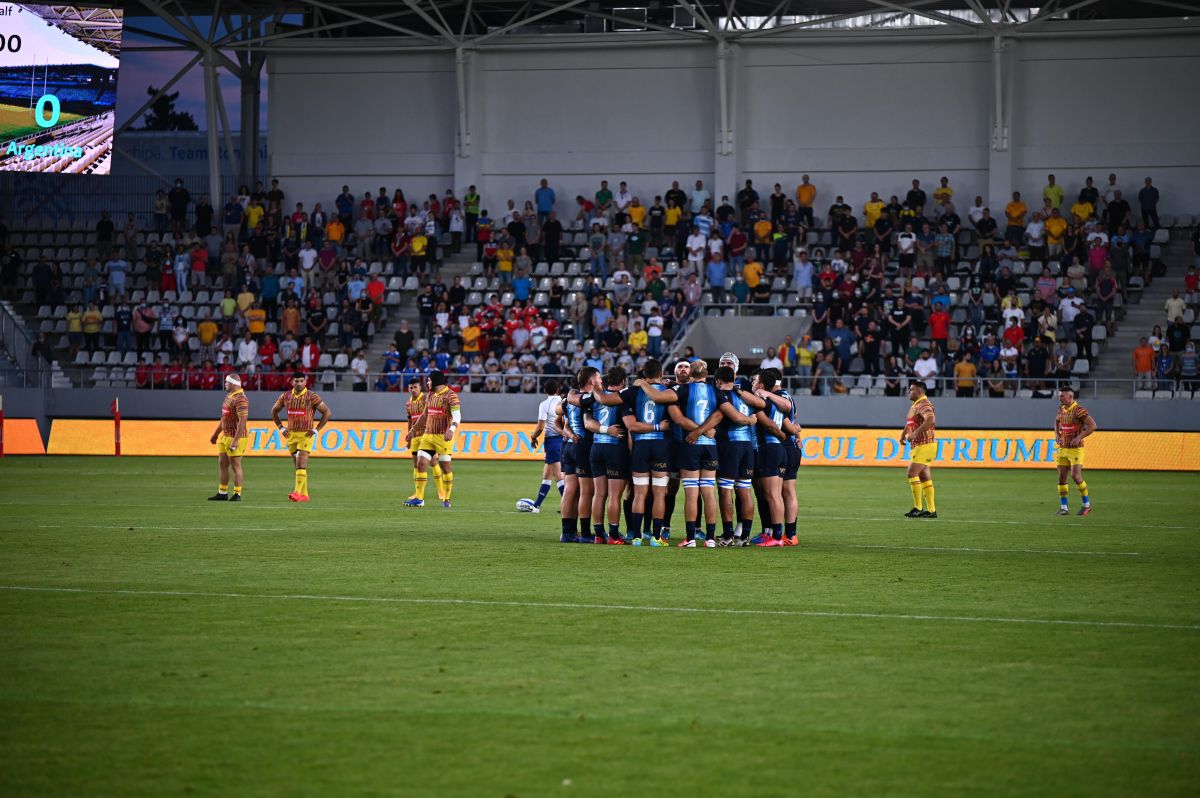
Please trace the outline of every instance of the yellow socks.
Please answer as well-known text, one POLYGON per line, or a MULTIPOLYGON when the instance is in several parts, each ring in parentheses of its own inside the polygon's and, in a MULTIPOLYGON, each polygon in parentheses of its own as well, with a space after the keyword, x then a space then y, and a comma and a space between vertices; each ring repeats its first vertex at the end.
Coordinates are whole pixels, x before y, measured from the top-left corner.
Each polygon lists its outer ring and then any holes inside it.
POLYGON ((234 495, 241 495, 242 491, 242 486, 238 485, 233 486, 233 491, 234 495))
POLYGON ((935 492, 932 480, 920 483, 922 491, 924 495, 925 509, 930 512, 936 512, 935 492))
POLYGON ((295 474, 295 492, 301 495, 308 496, 308 486, 307 473, 306 469, 296 469, 295 474))
POLYGON ((443 492, 442 501, 450 501, 452 492, 454 476, 453 472, 443 472, 441 479, 441 483, 443 487, 443 492))
POLYGON ((432 462, 432 474, 436 486, 439 499, 444 501, 447 497, 445 491, 444 474, 437 460, 432 462))
POLYGON ((416 492, 415 485, 418 479, 419 471, 414 465, 412 472, 413 479, 414 485, 414 490, 410 497, 408 498, 412 499, 417 498, 417 494, 416 492))
POLYGON ((428 479, 428 472, 418 472, 414 474, 414 489, 415 497, 423 502, 428 479))
POLYGON ((919 477, 910 477, 908 480, 913 498, 913 508, 920 509, 922 505, 922 496, 923 490, 921 481, 919 477))
POLYGON ((228 484, 219 484, 218 492, 223 495, 228 493, 228 484))
MULTIPOLYGON (((1087 484, 1085 481, 1077 483, 1077 485, 1080 495, 1085 498, 1089 496, 1087 484)), ((1067 486, 1063 486, 1064 488, 1067 486)))

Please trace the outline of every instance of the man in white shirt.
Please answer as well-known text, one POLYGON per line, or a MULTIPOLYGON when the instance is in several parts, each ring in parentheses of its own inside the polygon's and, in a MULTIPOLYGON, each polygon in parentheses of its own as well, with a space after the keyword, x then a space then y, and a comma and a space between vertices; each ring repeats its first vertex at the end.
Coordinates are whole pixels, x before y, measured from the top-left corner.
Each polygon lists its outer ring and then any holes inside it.
MULTIPOLYGON (((549 493, 552 484, 556 484, 561 499, 564 488, 564 483, 561 473, 562 438, 556 424, 558 407, 561 403, 561 398, 558 394, 559 385, 556 379, 547 379, 542 383, 547 397, 538 405, 537 423, 530 440, 532 447, 536 450, 540 438, 544 435, 544 464, 542 478, 536 500, 522 499, 516 505, 521 512, 539 513, 541 505, 549 493)), ((573 527, 576 521, 571 519, 573 527)))
POLYGON ((691 195, 690 202, 690 211, 692 215, 697 215, 706 203, 710 200, 711 196, 709 192, 705 189, 702 180, 695 180, 695 188, 691 195))
POLYGON ((318 253, 312 246, 310 242, 305 240, 297 256, 301 267, 301 273, 306 285, 312 285, 312 271, 316 265, 318 253))
POLYGON ((920 357, 914 364, 914 372, 919 380, 920 378, 925 384, 927 391, 933 392, 936 388, 936 378, 939 371, 937 361, 931 355, 929 349, 923 349, 920 357))
POLYGON ((687 259, 690 269, 698 273, 702 272, 707 244, 707 240, 705 236, 701 234, 699 228, 693 224, 691 232, 686 241, 687 255, 687 259))
POLYGON ((369 364, 365 356, 364 350, 361 349, 356 352, 353 360, 351 361, 350 368, 353 375, 353 391, 360 392, 364 392, 368 390, 367 383, 367 376, 369 369, 369 364))
POLYGON ((899 264, 900 268, 909 270, 913 267, 915 260, 917 238, 910 223, 906 223, 903 231, 897 234, 897 248, 899 264))
POLYGON ((244 337, 238 344, 237 367, 245 373, 254 373, 258 364, 258 346, 251 334, 247 329, 244 337))
POLYGON ((844 254, 842 250, 836 250, 830 264, 831 268, 837 273, 844 274, 848 267, 847 261, 844 258, 844 254))
POLYGON ((1031 220, 1027 225, 1025 231, 1025 237, 1027 245, 1030 251, 1031 258, 1036 259, 1043 259, 1045 254, 1045 247, 1044 226, 1041 213, 1034 213, 1031 220))
POLYGON ((654 305, 650 310, 647 318, 646 327, 648 338, 648 352, 651 357, 658 358, 661 353, 661 340, 665 323, 664 319, 660 313, 658 306, 654 305))
POLYGON ((621 181, 619 185, 619 189, 614 198, 614 203, 618 212, 624 215, 632 200, 632 194, 628 191, 626 181, 621 181))
POLYGON ((1082 299, 1077 296, 1073 287, 1067 287, 1067 295, 1059 304, 1059 313, 1063 339, 1069 339, 1074 337, 1074 320, 1086 305, 1082 299))
POLYGON ((774 347, 768 347, 766 351, 766 355, 760 364, 760 369, 768 369, 770 368, 777 369, 781 374, 783 370, 783 363, 778 357, 774 347))
POLYGON ((974 205, 969 209, 968 214, 972 227, 975 227, 983 216, 984 206, 982 197, 977 195, 975 198, 974 205))
POLYGON ((1115 174, 1108 175, 1108 184, 1103 188, 1102 197, 1105 207, 1113 201, 1118 193, 1124 193, 1117 182, 1117 178, 1115 174))

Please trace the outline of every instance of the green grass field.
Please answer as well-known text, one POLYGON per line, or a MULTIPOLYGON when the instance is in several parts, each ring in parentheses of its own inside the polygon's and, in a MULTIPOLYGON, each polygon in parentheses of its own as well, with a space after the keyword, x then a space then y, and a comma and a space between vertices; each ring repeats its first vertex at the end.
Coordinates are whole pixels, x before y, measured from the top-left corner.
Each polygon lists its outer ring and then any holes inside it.
POLYGON ((402 510, 412 480, 405 462, 313 460, 310 505, 289 505, 290 461, 247 459, 247 499, 240 505, 207 503, 216 481, 216 459, 8 458, 0 461, 0 789, 6 795, 787 796, 1114 796, 1195 795, 1200 783, 1200 503, 1195 475, 1094 472, 1088 477, 1097 510, 1089 518, 1055 518, 1054 472, 937 471, 939 521, 910 521, 903 469, 802 469, 801 548, 689 550, 559 545, 555 497, 540 516, 517 514, 512 502, 537 490, 539 464, 459 463, 455 509, 402 510))
MULTIPOLYGON (((3 139, 5 144, 10 140, 18 138, 43 129, 36 123, 32 110, 27 106, 16 106, 8 104, 0 103, 0 139, 3 139)), ((78 114, 61 112, 58 125, 65 124, 83 118, 78 114)))

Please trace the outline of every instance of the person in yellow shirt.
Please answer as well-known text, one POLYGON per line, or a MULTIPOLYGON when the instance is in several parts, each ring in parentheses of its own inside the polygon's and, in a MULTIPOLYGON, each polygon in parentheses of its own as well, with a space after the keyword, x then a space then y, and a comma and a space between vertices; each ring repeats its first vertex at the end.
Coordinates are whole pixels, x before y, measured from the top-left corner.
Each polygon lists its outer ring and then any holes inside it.
POLYGON ((864 217, 866 228, 873 229, 876 222, 887 206, 879 197, 878 192, 872 192, 870 200, 864 205, 864 217))
POLYGON ((1025 218, 1028 211, 1026 204, 1022 201, 1020 192, 1014 191, 1012 195, 1012 201, 1005 206, 1005 212, 1007 224, 1005 235, 1006 240, 1015 245, 1022 244, 1025 227, 1025 218))
POLYGON ((83 332, 82 325, 83 311, 82 306, 76 305, 66 314, 67 331, 68 339, 70 343, 70 354, 71 358, 75 357, 82 347, 83 343, 83 332))
POLYGON ((101 331, 103 324, 103 316, 95 302, 89 304, 88 309, 82 314, 81 323, 86 345, 89 352, 94 352, 99 348, 101 331))
POLYGON ((247 231, 253 232, 264 216, 265 211, 260 201, 252 201, 246 210, 247 231))
POLYGON ((635 354, 642 351, 648 347, 648 334, 643 328, 641 319, 635 319, 633 323, 633 328, 629 333, 627 339, 630 352, 635 354))
POLYGON ((1067 228, 1067 221, 1061 215, 1058 208, 1052 208, 1050 217, 1045 220, 1044 225, 1049 257, 1056 257, 1061 254, 1063 246, 1065 232, 1067 228))
POLYGON ((940 184, 938 188, 934 190, 933 197, 937 206, 939 207, 946 203, 951 201, 954 193, 953 189, 949 185, 948 177, 944 176, 940 178, 940 184))
POLYGON ((646 207, 641 204, 639 198, 635 196, 627 210, 627 213, 631 222, 640 228, 644 227, 644 223, 646 212, 646 207))
POLYGON ((771 236, 773 229, 772 222, 764 217, 755 222, 753 226, 755 249, 755 255, 758 260, 767 260, 770 256, 771 236))
POLYGON ((743 278, 747 286, 752 290, 758 286, 762 279, 764 271, 763 266, 757 260, 753 260, 745 265, 743 272, 743 278))
POLYGON ((427 257, 428 239, 420 228, 410 241, 410 258, 412 270, 418 274, 424 274, 427 257))
POLYGON ((963 352, 962 358, 954 367, 954 373, 956 389, 956 395, 960 397, 974 397, 976 386, 977 368, 973 362, 971 352, 963 352))
POLYGON ((244 316, 253 304, 255 300, 255 294, 249 290, 248 286, 244 284, 236 298, 237 310, 240 315, 244 316))
POLYGON ((806 378, 811 377, 814 360, 814 356, 810 347, 811 343, 811 336, 805 335, 802 339, 801 344, 796 349, 796 353, 797 375, 802 378, 806 378))
POLYGON ((816 188, 809 181, 809 175, 804 174, 801 181, 796 190, 796 200, 801 221, 810 229, 813 225, 813 209, 817 193, 816 188))
POLYGON ((338 216, 334 216, 325 227, 325 235, 328 240, 336 245, 340 245, 345 237, 345 227, 338 216))
POLYGON ((1054 174, 1047 175, 1048 183, 1043 189, 1042 194, 1044 201, 1048 202, 1050 207, 1056 209, 1061 208, 1064 200, 1064 194, 1061 185, 1057 184, 1054 174))
POLYGON ((246 311, 245 315, 247 322, 247 329, 256 339, 265 332, 265 327, 267 315, 260 303, 256 301, 252 304, 251 308, 246 311))
POLYGON ((481 343, 482 330, 473 319, 462 331, 462 351, 465 353, 477 353, 481 351, 481 343))
POLYGON ((511 285, 513 268, 514 253, 511 244, 506 242, 497 250, 498 271, 502 288, 506 288, 511 285))
POLYGON ((197 326, 197 338, 202 346, 210 346, 214 343, 218 330, 218 326, 214 320, 210 317, 200 321, 197 326))
POLYGON ((1087 221, 1095 211, 1094 206, 1081 195, 1071 207, 1070 211, 1073 220, 1075 224, 1080 225, 1087 221))

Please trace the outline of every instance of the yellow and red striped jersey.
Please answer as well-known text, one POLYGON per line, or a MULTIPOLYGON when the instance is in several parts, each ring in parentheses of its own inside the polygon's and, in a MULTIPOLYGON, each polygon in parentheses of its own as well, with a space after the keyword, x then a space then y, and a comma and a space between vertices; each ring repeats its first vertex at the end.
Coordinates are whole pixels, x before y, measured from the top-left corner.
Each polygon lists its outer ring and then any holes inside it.
POLYGON ((443 435, 452 422, 452 411, 460 407, 460 400, 458 395, 447 386, 441 385, 433 392, 426 395, 426 417, 424 434, 431 435, 443 435))
POLYGON ((232 437, 237 433, 240 421, 244 421, 248 417, 249 403, 243 390, 239 389, 231 393, 227 394, 223 401, 221 420, 221 433, 232 437))
POLYGON ((323 402, 317 393, 305 388, 299 395, 290 390, 282 394, 277 401, 276 406, 286 407, 287 417, 287 429, 291 432, 312 431, 315 409, 323 402))
POLYGON ((410 396, 406 403, 406 410, 410 431, 414 437, 422 434, 426 423, 420 417, 424 411, 427 397, 427 393, 420 393, 415 397, 410 396))
MULTIPOLYGON (((1082 433, 1089 415, 1087 410, 1075 401, 1069 407, 1060 407, 1055 423, 1056 443, 1059 448, 1071 448, 1071 441, 1082 433)), ((1082 448, 1085 442, 1081 440, 1078 448, 1082 448)))
POLYGON ((906 422, 906 430, 909 436, 909 442, 911 446, 917 446, 935 442, 935 413, 933 405, 927 396, 923 396, 912 404, 908 412, 906 422), (929 426, 917 437, 913 437, 912 433, 926 420, 930 422, 929 426))

